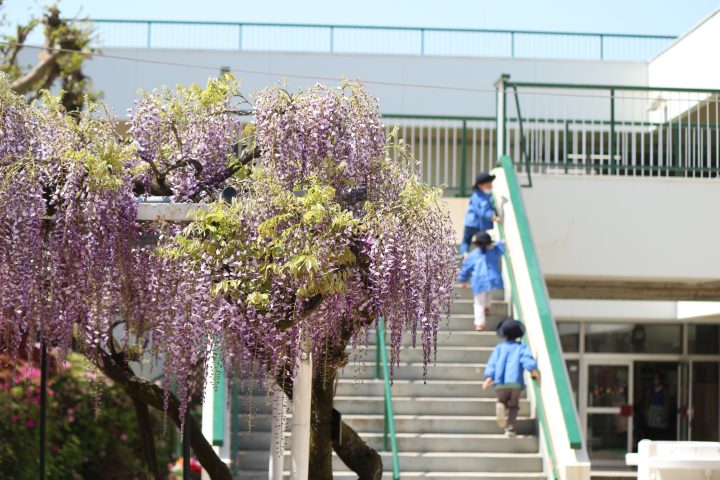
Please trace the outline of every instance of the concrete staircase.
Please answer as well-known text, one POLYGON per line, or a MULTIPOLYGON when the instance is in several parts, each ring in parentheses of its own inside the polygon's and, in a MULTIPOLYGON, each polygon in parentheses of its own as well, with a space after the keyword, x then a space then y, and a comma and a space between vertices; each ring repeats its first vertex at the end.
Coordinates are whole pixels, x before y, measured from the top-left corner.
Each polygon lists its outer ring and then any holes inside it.
MULTIPOLYGON (((438 341, 437 363, 429 366, 426 383, 422 377, 422 348, 412 348, 410 338, 405 339, 400 368, 396 369, 392 388, 401 474, 401 478, 428 478, 462 480, 495 479, 512 480, 544 478, 542 457, 539 451, 535 422, 530 416, 530 404, 524 397, 521 403, 517 438, 507 438, 495 423, 493 390, 482 391, 482 373, 491 352, 498 339, 493 331, 497 323, 507 312, 507 304, 500 300, 493 302, 487 332, 479 333, 473 331, 471 294, 469 290, 456 288, 457 298, 448 324, 442 326, 438 341)), ((368 443, 379 451, 382 447, 383 425, 383 381, 374 379, 375 356, 374 335, 373 344, 361 355, 352 354, 337 387, 335 406, 343 415, 343 419, 357 431, 368 443)), ((239 479, 267 479, 271 419, 270 408, 261 397, 255 400, 254 430, 239 435, 239 479)), ((335 459, 335 478, 357 478, 339 460, 335 459)), ((385 468, 385 478, 392 478, 392 457, 390 452, 381 452, 385 468)), ((241 414, 240 429, 247 424, 247 417, 241 414)))

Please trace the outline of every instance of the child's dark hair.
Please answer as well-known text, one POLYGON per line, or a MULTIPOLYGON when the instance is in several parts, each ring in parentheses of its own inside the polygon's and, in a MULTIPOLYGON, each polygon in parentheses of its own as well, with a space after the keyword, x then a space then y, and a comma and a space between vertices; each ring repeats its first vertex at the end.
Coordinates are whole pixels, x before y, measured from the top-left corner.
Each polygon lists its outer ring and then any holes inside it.
POLYGON ((483 253, 486 253, 489 247, 492 243, 492 239, 487 232, 482 232, 475 234, 472 238, 472 243, 479 247, 483 253))
POLYGON ((519 322, 511 317, 507 317, 501 321, 497 328, 497 332, 498 336, 503 337, 509 340, 516 340, 524 336, 525 332, 524 326, 519 322))

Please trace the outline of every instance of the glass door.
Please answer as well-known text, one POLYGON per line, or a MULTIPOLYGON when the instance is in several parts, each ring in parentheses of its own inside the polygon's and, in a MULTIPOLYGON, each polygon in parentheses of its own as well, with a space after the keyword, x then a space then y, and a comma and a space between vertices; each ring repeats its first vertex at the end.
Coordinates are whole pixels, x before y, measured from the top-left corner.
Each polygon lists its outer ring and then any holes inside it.
POLYGON ((631 451, 633 434, 632 408, 633 396, 633 371, 631 361, 585 360, 581 401, 583 426, 586 436, 590 458, 594 464, 625 464, 625 453, 631 451))
POLYGON ((688 406, 686 410, 688 439, 695 441, 711 441, 716 442, 720 440, 720 364, 716 362, 692 361, 689 364, 688 386, 688 406))

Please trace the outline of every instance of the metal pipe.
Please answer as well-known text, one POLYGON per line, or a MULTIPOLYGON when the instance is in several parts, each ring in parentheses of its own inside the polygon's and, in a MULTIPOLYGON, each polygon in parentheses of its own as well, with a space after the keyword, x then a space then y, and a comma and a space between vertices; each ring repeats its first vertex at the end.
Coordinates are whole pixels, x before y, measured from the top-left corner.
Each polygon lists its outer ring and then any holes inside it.
POLYGON ((384 418, 384 439, 383 444, 386 451, 388 448, 387 442, 389 434, 390 445, 390 449, 392 453, 393 465, 393 480, 400 480, 400 470, 394 418, 394 414, 392 404, 392 396, 390 382, 389 365, 385 348, 384 329, 384 317, 379 317, 377 324, 377 342, 381 349, 381 358, 384 380, 384 409, 385 413, 384 418))
POLYGON ((463 119, 462 123, 461 146, 461 155, 460 184, 459 190, 460 192, 460 196, 462 197, 466 196, 467 192, 466 186, 467 180, 467 121, 463 119))
POLYGON ((610 173, 613 174, 615 173, 615 111, 615 88, 610 89, 610 143, 609 147, 610 167, 611 165, 610 173))
POLYGON ((502 74, 499 79, 495 82, 496 92, 496 114, 497 136, 497 152, 495 162, 499 161, 500 158, 505 155, 506 147, 506 99, 505 90, 510 78, 510 74, 502 74))

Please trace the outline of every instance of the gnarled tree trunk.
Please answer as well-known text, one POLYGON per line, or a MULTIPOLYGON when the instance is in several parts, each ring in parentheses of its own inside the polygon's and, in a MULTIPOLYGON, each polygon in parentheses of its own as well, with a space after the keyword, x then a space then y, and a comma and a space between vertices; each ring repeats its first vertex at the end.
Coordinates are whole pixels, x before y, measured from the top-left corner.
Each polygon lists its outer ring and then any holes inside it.
MULTIPOLYGON (((165 391, 158 386, 136 376, 129 367, 122 354, 111 354, 102 352, 96 364, 105 375, 122 387, 132 399, 153 407, 163 412, 165 391)), ((203 435, 200 427, 191 415, 187 417, 190 424, 190 444, 200 463, 207 472, 212 480, 232 480, 232 476, 228 467, 219 457, 203 435)), ((179 427, 181 423, 179 412, 180 408, 180 402, 173 394, 169 392, 168 417, 179 427)))

